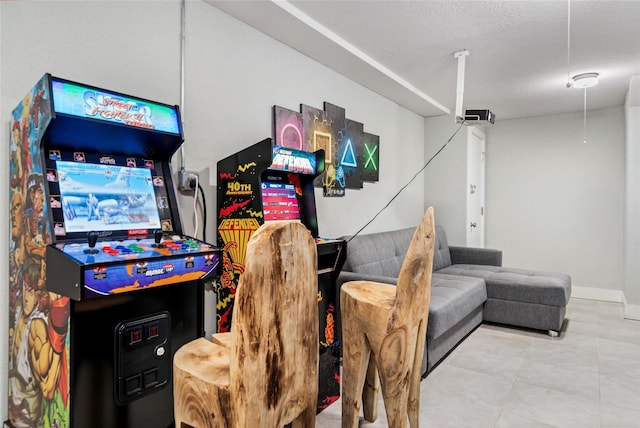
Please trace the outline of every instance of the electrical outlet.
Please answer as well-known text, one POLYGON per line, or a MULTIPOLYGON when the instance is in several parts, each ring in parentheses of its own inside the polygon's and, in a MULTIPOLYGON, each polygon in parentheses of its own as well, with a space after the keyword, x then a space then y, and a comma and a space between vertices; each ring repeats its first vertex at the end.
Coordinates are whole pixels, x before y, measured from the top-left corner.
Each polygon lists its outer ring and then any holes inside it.
POLYGON ((196 171, 180 170, 178 173, 178 191, 190 191, 195 190, 196 183, 194 178, 198 177, 198 173, 196 171))

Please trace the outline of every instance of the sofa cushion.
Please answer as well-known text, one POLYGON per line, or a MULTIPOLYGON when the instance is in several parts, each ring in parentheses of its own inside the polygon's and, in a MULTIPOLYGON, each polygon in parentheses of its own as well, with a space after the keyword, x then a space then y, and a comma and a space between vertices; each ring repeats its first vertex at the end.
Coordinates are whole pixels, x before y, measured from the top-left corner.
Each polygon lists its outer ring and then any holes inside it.
POLYGON ((571 279, 569 275, 560 273, 545 272, 485 265, 477 265, 455 264, 438 272, 453 275, 459 275, 475 277, 484 279, 486 283, 487 297, 504 300, 563 307, 567 305, 571 294, 571 279))
MULTIPOLYGON (((402 264, 416 228, 408 228, 391 232, 383 232, 364 235, 359 235, 349 241, 347 245, 348 258, 342 270, 351 271, 351 272, 374 275, 397 278, 402 264)), ((348 236, 343 239, 349 239, 348 236)))
POLYGON ((469 276, 454 276, 438 272, 432 275, 431 297, 427 330, 427 339, 434 339, 448 331, 486 301, 487 295, 485 283, 482 279, 469 276))
POLYGON ((434 251, 433 272, 437 271, 451 265, 451 257, 445 231, 441 226, 436 226, 435 232, 436 234, 436 239, 434 251))

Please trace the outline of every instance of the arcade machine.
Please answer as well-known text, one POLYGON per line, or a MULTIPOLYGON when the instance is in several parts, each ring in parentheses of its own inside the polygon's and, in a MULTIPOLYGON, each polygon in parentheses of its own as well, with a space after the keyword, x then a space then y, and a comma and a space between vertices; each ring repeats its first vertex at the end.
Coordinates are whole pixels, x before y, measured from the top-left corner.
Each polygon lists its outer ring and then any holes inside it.
POLYGON ((319 386, 318 413, 340 397, 339 352, 340 343, 335 339, 334 321, 336 280, 346 258, 346 244, 344 240, 319 238, 313 182, 315 177, 324 172, 324 151, 308 152, 273 145, 272 139, 265 139, 218 162, 217 166, 218 180, 218 246, 222 248, 222 268, 218 293, 217 313, 218 331, 222 332, 230 330, 235 292, 239 278, 244 269, 247 243, 253 232, 264 222, 275 221, 301 221, 316 240, 318 257, 318 292, 319 314, 319 386))
POLYGON ((204 335, 203 280, 217 275, 220 255, 217 247, 183 235, 171 173, 170 160, 183 141, 178 108, 60 79, 46 74, 13 111, 11 142, 10 336, 7 427, 69 427, 74 428, 173 427, 172 356, 182 344, 204 335))

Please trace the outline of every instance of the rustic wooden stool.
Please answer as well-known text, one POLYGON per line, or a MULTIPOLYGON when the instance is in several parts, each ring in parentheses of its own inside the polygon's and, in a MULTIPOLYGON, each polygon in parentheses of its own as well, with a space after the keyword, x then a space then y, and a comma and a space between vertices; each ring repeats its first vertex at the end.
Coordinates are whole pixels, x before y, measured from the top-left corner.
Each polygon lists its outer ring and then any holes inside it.
POLYGON ((308 230, 298 222, 278 222, 263 225, 255 232, 248 243, 245 271, 241 277, 236 293, 231 332, 213 335, 211 342, 202 337, 184 345, 174 355, 174 408, 176 428, 196 427, 253 428, 259 427, 270 428, 281 427, 291 421, 294 428, 315 427, 316 403, 318 392, 318 334, 317 265, 316 245, 308 230))
POLYGON ((401 269, 396 286, 368 281, 354 281, 343 284, 341 291, 341 305, 343 337, 343 351, 342 428, 357 428, 362 399, 364 403, 364 417, 372 422, 377 416, 377 387, 379 375, 389 428, 403 428, 407 426, 407 415, 412 428, 418 428, 418 422, 421 368, 428 319, 435 236, 433 208, 429 208, 416 230, 401 269), (362 394, 366 377, 367 387, 362 394))

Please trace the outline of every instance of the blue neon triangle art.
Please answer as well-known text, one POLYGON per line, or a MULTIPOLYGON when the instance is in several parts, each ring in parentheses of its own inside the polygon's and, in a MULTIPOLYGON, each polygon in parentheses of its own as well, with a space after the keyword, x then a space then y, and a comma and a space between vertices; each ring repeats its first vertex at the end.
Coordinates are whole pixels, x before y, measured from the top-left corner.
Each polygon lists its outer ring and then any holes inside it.
POLYGON ((352 143, 351 139, 347 139, 347 140, 341 161, 341 165, 346 166, 357 168, 357 162, 352 143))

